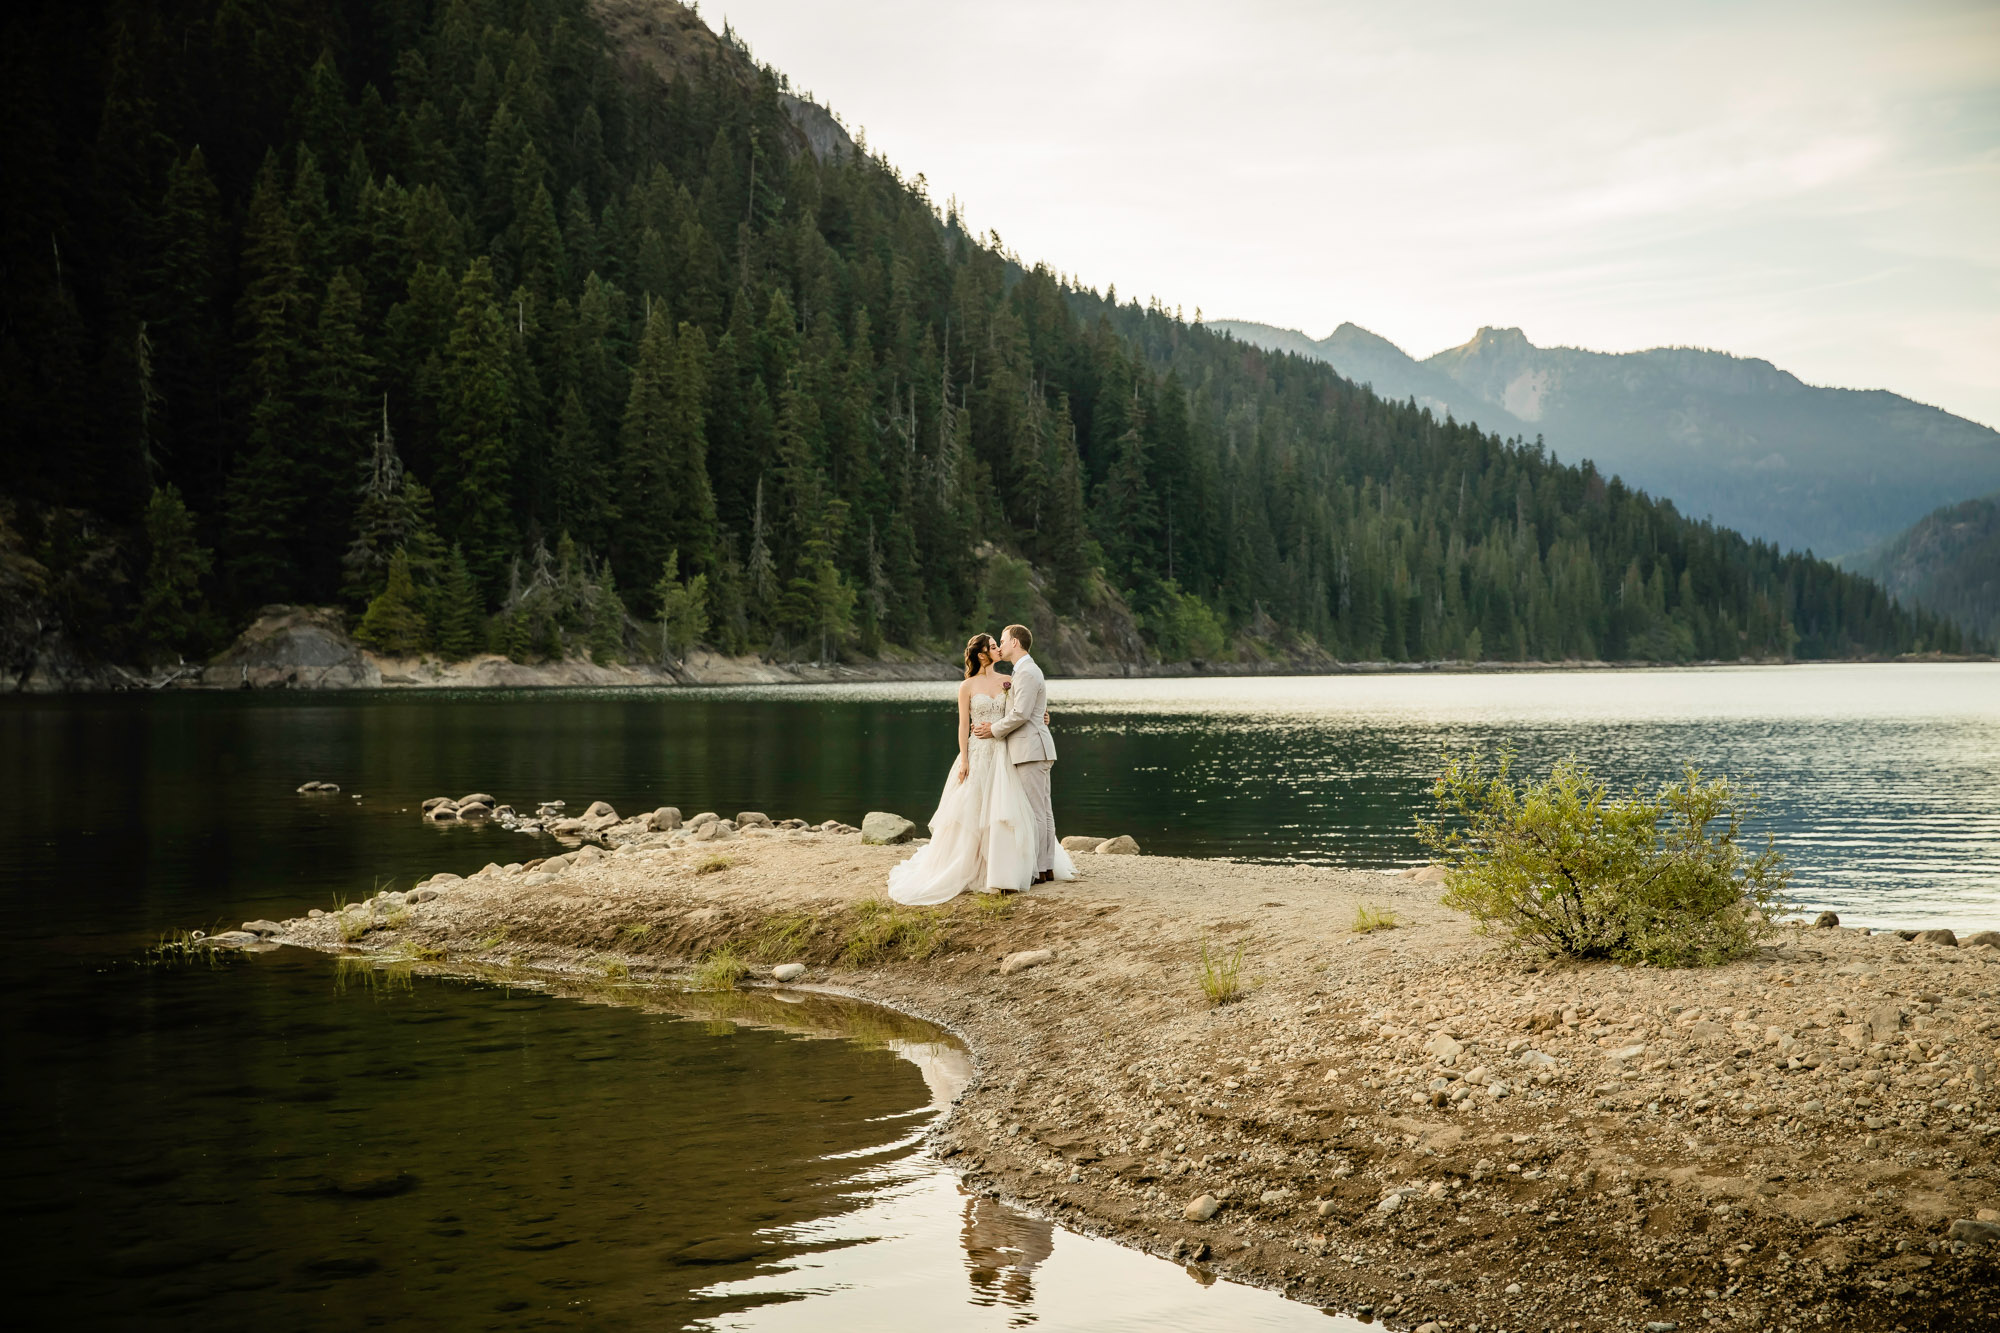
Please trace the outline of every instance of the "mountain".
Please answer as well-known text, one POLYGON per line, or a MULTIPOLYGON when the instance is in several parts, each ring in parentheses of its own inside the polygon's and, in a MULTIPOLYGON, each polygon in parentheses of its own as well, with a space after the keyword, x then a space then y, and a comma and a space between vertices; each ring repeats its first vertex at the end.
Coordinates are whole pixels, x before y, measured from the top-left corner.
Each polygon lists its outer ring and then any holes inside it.
POLYGON ((1213 321, 1211 326, 1254 344, 1314 357, 1393 399, 1409 399, 1507 436, 1540 437, 1562 458, 1584 459, 1695 514, 1788 548, 1840 555, 1880 543, 1935 506, 2000 487, 2000 432, 1887 392, 1812 387, 1765 361, 1687 347, 1618 354, 1534 346, 1519 329, 1482 328, 1469 342, 1418 362, 1378 336, 1346 323, 1324 340, 1243 321, 1213 321))
POLYGON ((42 1, 0 9, 0 175, 11 188, 0 245, 0 662, 17 681, 62 661, 169 662, 206 657, 270 604, 337 609, 363 644, 399 656, 685 661, 699 644, 782 659, 954 652, 969 632, 1020 620, 1046 635, 1053 660, 1757 659, 1885 655, 1962 646, 1950 624, 1897 608, 1868 580, 1686 517, 1598 472, 1355 386, 1318 361, 1261 351, 1153 307, 1065 283, 986 244, 724 31, 670 0, 297 0, 216 6, 203 0, 42 1))
POLYGON ((1842 563, 1846 567, 1880 581, 1899 601, 1948 617, 1987 642, 2000 641, 2000 493, 1934 510, 1902 534, 1842 563))

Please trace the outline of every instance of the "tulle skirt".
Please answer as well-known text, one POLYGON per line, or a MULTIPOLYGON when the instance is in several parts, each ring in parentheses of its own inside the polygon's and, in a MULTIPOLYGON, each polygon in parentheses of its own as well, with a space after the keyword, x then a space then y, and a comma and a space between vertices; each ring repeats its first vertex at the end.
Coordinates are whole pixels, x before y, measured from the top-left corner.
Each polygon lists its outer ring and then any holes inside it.
MULTIPOLYGON (((889 895, 894 901, 908 905, 932 905, 945 902, 963 892, 994 892, 1029 888, 1036 872, 1036 828, 1024 785, 1009 762, 1003 742, 974 738, 968 747, 969 773, 963 782, 958 781, 956 756, 948 769, 939 805, 930 820, 931 841, 889 872, 889 895)), ((1074 865, 1058 845, 1054 868, 1058 881, 1075 879, 1074 865)))

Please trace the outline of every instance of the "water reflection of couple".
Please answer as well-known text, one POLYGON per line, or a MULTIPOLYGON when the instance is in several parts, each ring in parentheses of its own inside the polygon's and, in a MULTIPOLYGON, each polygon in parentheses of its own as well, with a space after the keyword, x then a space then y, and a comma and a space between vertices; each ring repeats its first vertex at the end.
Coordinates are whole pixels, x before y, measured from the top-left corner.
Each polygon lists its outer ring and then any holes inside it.
POLYGON ((1028 1307, 1033 1301, 1032 1272, 1054 1252, 1054 1224, 1015 1211, 993 1198, 976 1195, 966 1199, 962 1237, 975 1303, 990 1304, 996 1301, 1015 1307, 1028 1307))
POLYGON ((1050 792, 1050 773, 1057 754, 1048 723, 1045 676, 1029 654, 1033 634, 1021 625, 1008 625, 997 643, 989 634, 974 634, 965 648, 965 678, 958 691, 958 753, 930 823, 932 841, 889 873, 889 896, 899 903, 928 906, 948 901, 961 892, 1018 892, 1038 883, 1075 878, 1074 866, 1056 839, 1050 792), (1012 664, 1012 676, 1001 676, 995 668, 1001 660, 1012 664))

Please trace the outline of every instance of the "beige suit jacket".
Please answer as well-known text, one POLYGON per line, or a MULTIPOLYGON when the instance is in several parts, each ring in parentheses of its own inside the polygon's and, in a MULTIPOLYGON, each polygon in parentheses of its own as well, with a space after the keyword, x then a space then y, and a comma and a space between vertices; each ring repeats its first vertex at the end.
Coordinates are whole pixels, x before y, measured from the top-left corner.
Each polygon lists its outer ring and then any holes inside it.
POLYGON ((1042 719, 1047 706, 1046 680, 1042 672, 1031 656, 1024 656, 1013 666, 1007 714, 992 725, 993 735, 1006 741, 1009 762, 1016 765, 1040 761, 1054 761, 1057 757, 1052 735, 1042 719))

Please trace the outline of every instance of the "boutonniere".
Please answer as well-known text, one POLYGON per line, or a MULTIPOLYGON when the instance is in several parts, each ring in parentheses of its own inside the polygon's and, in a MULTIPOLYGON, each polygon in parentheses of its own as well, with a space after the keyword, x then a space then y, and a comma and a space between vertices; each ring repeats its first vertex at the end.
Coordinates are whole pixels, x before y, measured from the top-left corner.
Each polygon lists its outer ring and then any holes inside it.
POLYGON ((1002 682, 1002 688, 1003 694, 1011 690, 1012 686, 1011 678, 1004 678, 1002 682))

